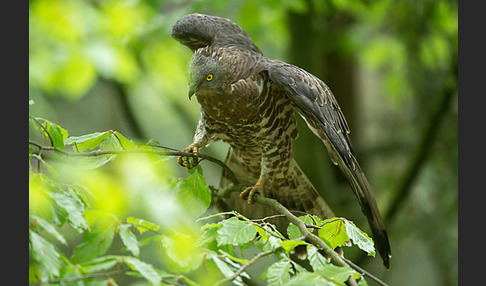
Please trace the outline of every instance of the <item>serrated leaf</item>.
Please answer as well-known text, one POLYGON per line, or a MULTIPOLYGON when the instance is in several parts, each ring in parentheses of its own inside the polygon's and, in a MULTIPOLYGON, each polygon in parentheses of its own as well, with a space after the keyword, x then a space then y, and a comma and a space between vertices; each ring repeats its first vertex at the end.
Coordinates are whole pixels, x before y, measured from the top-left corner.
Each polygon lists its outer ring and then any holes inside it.
POLYGON ((263 251, 267 251, 279 247, 282 240, 273 236, 268 236, 268 240, 266 241, 259 239, 255 245, 263 251))
POLYGON ((217 232, 219 236, 217 238, 218 246, 226 244, 235 245, 245 244, 254 238, 257 232, 257 231, 251 222, 239 220, 236 216, 231 218, 227 219, 220 222, 222 226, 217 232))
POLYGON ((157 224, 141 219, 130 216, 129 218, 128 216, 126 220, 128 224, 129 223, 134 224, 134 225, 140 233, 141 234, 148 230, 158 231, 161 228, 157 224))
POLYGON ((109 131, 109 135, 105 140, 101 142, 99 146, 101 151, 102 150, 108 151, 115 150, 123 150, 123 146, 121 145, 120 141, 117 137, 113 132, 109 131))
POLYGON ((35 232, 30 230, 29 231, 29 235, 30 249, 33 259, 38 262, 41 268, 51 277, 59 275, 59 271, 61 266, 61 255, 53 245, 35 232))
POLYGON ((49 135, 45 134, 52 140, 52 144, 56 147, 62 150, 64 150, 65 145, 64 144, 64 138, 67 137, 68 133, 65 129, 62 128, 58 125, 47 120, 44 121, 44 126, 47 131, 49 135))
POLYGON ((290 279, 288 283, 286 283, 286 286, 299 286, 303 285, 310 286, 334 286, 338 285, 326 279, 326 278, 319 274, 317 274, 313 272, 301 272, 295 276, 290 279))
POLYGON ((220 249, 219 252, 225 257, 226 257, 235 262, 237 262, 241 264, 245 264, 249 262, 248 261, 247 259, 238 258, 220 249))
POLYGON ((268 237, 269 237, 266 232, 265 229, 264 229, 257 225, 255 225, 255 227, 258 233, 263 241, 266 242, 268 241, 268 237))
POLYGON ((128 139, 120 133, 117 131, 115 131, 114 134, 117 138, 122 147, 122 149, 135 149, 139 147, 133 142, 134 141, 128 139))
POLYGON ((197 166, 198 171, 193 172, 189 177, 182 181, 178 183, 177 187, 178 191, 177 192, 179 199, 185 206, 191 216, 195 218, 201 215, 209 206, 211 202, 211 196, 210 191, 202 174, 202 170, 200 166, 197 166))
POLYGON ((48 233, 58 240, 62 244, 67 246, 67 243, 63 236, 59 233, 55 227, 55 226, 43 219, 34 215, 30 215, 31 220, 36 221, 40 227, 41 227, 48 233))
POLYGON ((280 244, 284 250, 285 250, 287 254, 293 249, 299 245, 303 245, 308 244, 304 241, 300 241, 286 240, 287 241, 280 242, 280 244))
MULTIPOLYGON (((232 276, 235 271, 233 266, 228 265, 227 261, 224 260, 220 258, 221 257, 216 254, 211 252, 208 254, 208 258, 212 260, 223 275, 223 276, 228 277, 232 276)), ((233 280, 232 283, 234 285, 239 285, 243 286, 242 278, 239 276, 233 280)))
POLYGON ((318 248, 312 245, 308 245, 307 248, 307 257, 311 266, 314 271, 316 271, 325 267, 328 263, 327 259, 321 254, 319 253, 318 248))
POLYGON ((58 206, 65 210, 67 217, 68 221, 72 227, 79 231, 82 231, 88 228, 88 226, 83 214, 85 207, 81 200, 76 197, 72 192, 58 192, 49 194, 51 197, 58 206))
POLYGON ((201 229, 203 232, 200 238, 200 242, 205 244, 209 244, 217 240, 218 234, 217 232, 218 228, 222 227, 220 224, 216 223, 212 223, 210 224, 206 224, 201 227, 201 229))
MULTIPOLYGON (((307 215, 303 216, 299 216, 298 218, 306 224, 309 225, 318 225, 322 224, 323 221, 318 217, 314 215, 307 215)), ((300 231, 298 227, 292 223, 290 223, 287 229, 287 233, 289 237, 289 239, 297 239, 302 237, 303 235, 300 231)), ((311 232, 314 230, 311 228, 306 228, 311 232)))
POLYGON ((104 254, 108 250, 112 243, 117 222, 113 218, 109 216, 105 216, 97 219, 91 227, 91 229, 85 232, 83 236, 83 242, 74 248, 73 253, 72 259, 73 263, 78 263, 88 261, 97 257, 104 254))
POLYGON ((357 272, 353 269, 349 267, 344 267, 336 266, 332 264, 327 264, 325 267, 317 271, 315 271, 315 273, 323 276, 335 281, 338 281, 343 283, 347 281, 349 277, 357 272))
POLYGON ((133 257, 125 257, 125 262, 129 265, 131 269, 138 272, 139 273, 147 280, 153 285, 159 285, 161 281, 161 277, 153 267, 152 265, 133 257))
POLYGON ((109 135, 108 131, 104 132, 96 132, 80 136, 71 136, 65 139, 63 143, 67 145, 76 144, 76 147, 73 149, 80 152, 82 152, 89 149, 94 149, 99 146, 102 141, 106 139, 109 135))
POLYGON ((361 249, 366 252, 370 255, 374 257, 375 255, 374 241, 364 232, 357 227, 353 222, 346 220, 345 222, 345 226, 347 234, 352 241, 361 249))
POLYGON ((291 267, 291 263, 289 259, 282 259, 270 265, 260 277, 260 281, 266 279, 269 286, 276 286, 285 285, 290 279, 290 275, 294 273, 291 267))
POLYGON ((126 247, 134 256, 138 257, 140 251, 138 242, 136 237, 134 233, 130 230, 131 226, 130 224, 123 224, 118 226, 119 234, 121 239, 123 243, 126 247))
POLYGON ((349 239, 346 231, 345 224, 346 220, 339 218, 332 218, 324 221, 322 226, 318 231, 319 237, 325 241, 332 249, 344 245, 349 239))
POLYGON ((98 257, 83 264, 84 265, 82 266, 87 268, 87 272, 92 273, 101 271, 105 271, 113 267, 119 263, 123 260, 123 257, 118 256, 114 255, 108 255, 106 256, 98 257))

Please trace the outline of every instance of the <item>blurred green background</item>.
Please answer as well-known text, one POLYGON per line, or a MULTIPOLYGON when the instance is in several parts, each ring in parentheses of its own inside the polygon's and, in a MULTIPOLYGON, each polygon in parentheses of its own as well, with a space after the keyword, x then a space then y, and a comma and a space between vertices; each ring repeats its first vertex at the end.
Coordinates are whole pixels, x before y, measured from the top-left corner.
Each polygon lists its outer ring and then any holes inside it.
MULTIPOLYGON (((31 0, 29 4, 29 99, 35 103, 29 106, 29 114, 51 120, 69 131, 74 136, 100 131, 115 130, 136 141, 143 142, 153 139, 168 147, 182 149, 191 143, 199 115, 199 106, 196 100, 188 101, 186 67, 192 52, 170 37, 171 26, 183 15, 196 12, 229 18, 247 31, 266 56, 297 65, 316 75, 329 85, 341 106, 351 128, 351 136, 358 158, 374 190, 388 229, 393 253, 390 272, 383 269, 380 259, 363 258, 358 251, 348 250, 345 255, 391 285, 457 285, 458 269, 457 255, 458 241, 457 212, 458 159, 457 74, 458 28, 457 1, 327 0, 287 1, 189 1, 127 0, 119 1, 31 0)), ((294 145, 294 155, 312 182, 338 215, 352 220, 364 230, 370 231, 347 181, 330 162, 323 145, 299 118, 299 137, 294 145)), ((151 199, 132 200, 119 190, 128 187, 106 175, 86 183, 109 202, 115 213, 129 212, 131 216, 158 207, 151 199)), ((219 167, 203 161, 206 181, 213 186, 218 184, 221 171, 219 167)), ((161 176, 184 177, 187 173, 172 160, 167 160, 161 176)), ((225 143, 217 142, 201 152, 224 160, 227 148, 225 143)), ((144 171, 133 167, 129 171, 119 172, 118 176, 145 176, 144 171)), ((147 212, 157 221, 160 212, 147 212)), ((30 136, 36 138, 36 132, 29 130, 30 136)))

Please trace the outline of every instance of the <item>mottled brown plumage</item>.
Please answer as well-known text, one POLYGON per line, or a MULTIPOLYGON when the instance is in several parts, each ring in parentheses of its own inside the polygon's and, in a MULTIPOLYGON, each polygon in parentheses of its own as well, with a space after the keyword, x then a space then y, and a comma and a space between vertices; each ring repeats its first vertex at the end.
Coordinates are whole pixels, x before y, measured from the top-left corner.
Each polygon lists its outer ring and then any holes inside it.
MULTIPOLYGON (((388 269, 391 253, 387 234, 371 188, 355 157, 349 137, 349 128, 337 102, 327 85, 315 76, 298 67, 264 57, 247 33, 230 20, 208 15, 192 14, 184 17, 173 26, 172 36, 193 50, 194 54, 188 66, 190 97, 194 94, 201 105, 201 115, 193 142, 185 151, 192 152, 197 155, 198 149, 206 146, 212 141, 221 139, 231 146, 226 162, 240 182, 249 186, 241 195, 251 204, 243 204, 242 199, 234 195, 224 200, 226 204, 247 216, 254 218, 261 218, 275 213, 270 209, 252 204, 252 197, 255 193, 276 199, 291 210, 315 214, 323 218, 334 216, 331 210, 317 192, 291 155, 292 142, 298 135, 294 114, 295 110, 303 117, 311 130, 324 142, 333 163, 337 165, 347 178, 368 220, 376 246, 388 269)), ((227 177, 223 174, 222 187, 228 184, 227 177)))

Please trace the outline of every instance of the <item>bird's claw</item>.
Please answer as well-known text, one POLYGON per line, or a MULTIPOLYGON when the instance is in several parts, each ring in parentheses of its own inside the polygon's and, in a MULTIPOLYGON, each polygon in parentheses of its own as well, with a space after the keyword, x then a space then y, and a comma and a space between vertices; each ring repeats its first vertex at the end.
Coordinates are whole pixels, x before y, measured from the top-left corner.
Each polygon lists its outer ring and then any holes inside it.
POLYGON ((193 167, 197 166, 198 162, 198 150, 199 148, 193 143, 186 148, 181 151, 185 153, 190 153, 193 155, 187 156, 178 156, 177 160, 178 164, 189 169, 193 168, 193 167), (190 157, 191 158, 193 159, 193 163, 191 165, 190 161, 190 157))
POLYGON ((263 196, 265 196, 264 195, 263 191, 259 185, 260 184, 256 184, 256 185, 247 188, 240 193, 240 197, 248 201, 248 204, 253 204, 254 202, 254 195, 259 194, 257 195, 263 196))

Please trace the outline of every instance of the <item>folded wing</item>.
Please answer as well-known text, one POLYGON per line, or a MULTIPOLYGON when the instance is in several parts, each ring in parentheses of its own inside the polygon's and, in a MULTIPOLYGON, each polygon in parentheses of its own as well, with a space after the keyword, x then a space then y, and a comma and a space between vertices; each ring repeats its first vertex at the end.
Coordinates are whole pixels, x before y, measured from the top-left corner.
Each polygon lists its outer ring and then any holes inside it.
POLYGON ((349 181, 353 191, 358 199, 362 210, 368 220, 377 249, 384 262, 385 267, 389 269, 389 260, 391 252, 386 230, 373 193, 369 183, 355 157, 349 136, 349 128, 342 112, 334 96, 326 84, 313 75, 298 67, 278 61, 271 60, 269 65, 268 72, 271 80, 274 84, 283 89, 292 100, 297 112, 302 116, 311 130, 322 140, 326 147, 333 163, 337 165, 349 181))

